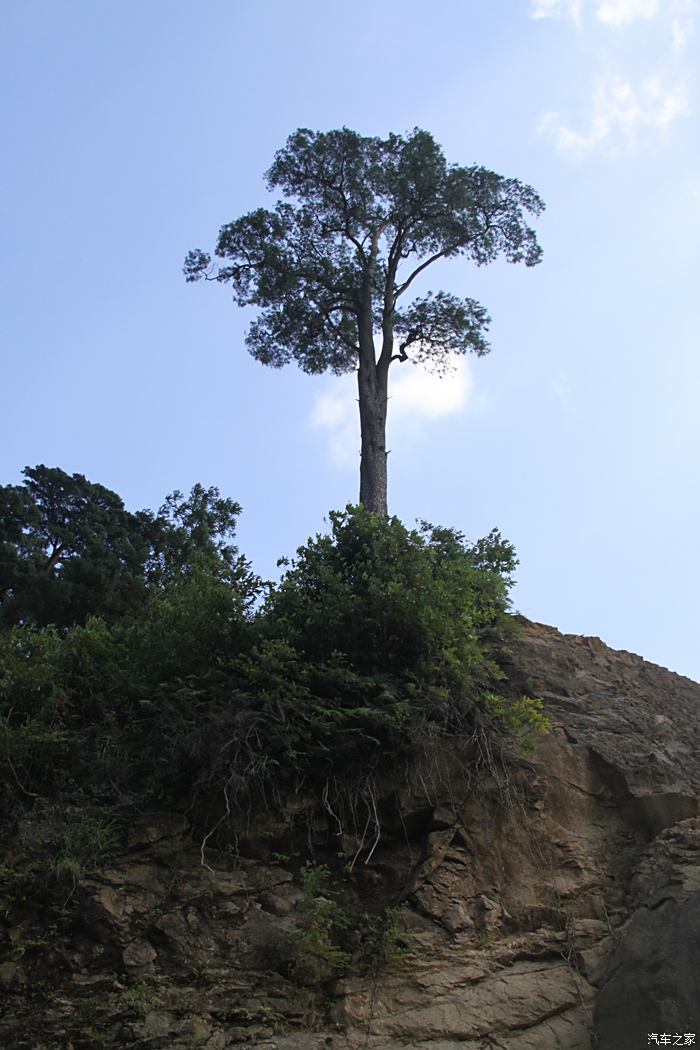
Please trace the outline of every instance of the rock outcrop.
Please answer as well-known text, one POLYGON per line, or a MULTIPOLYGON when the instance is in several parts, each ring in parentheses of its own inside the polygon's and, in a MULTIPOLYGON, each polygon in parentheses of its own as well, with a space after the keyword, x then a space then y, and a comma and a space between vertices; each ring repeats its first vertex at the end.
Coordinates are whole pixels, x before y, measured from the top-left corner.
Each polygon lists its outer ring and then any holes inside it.
MULTIPOLYGON (((511 754, 506 761, 487 764, 479 777, 462 768, 457 751, 439 755, 439 777, 381 786, 386 827, 367 865, 359 861, 347 881, 361 907, 402 903, 393 920, 393 950, 342 977, 315 984, 293 980, 294 937, 301 921, 298 842, 265 823, 223 852, 196 841, 182 815, 134 812, 127 845, 98 876, 79 878, 60 914, 16 893, 5 910, 4 961, 0 966, 5 1006, 0 1025, 0 1046, 38 1050, 81 1050, 92 1047, 300 1050, 467 1050, 639 1050, 652 1032, 700 1038, 700 686, 628 653, 613 651, 596 639, 562 635, 552 628, 522 621, 520 635, 502 661, 512 687, 541 696, 553 726, 531 755, 511 754)), ((49 806, 37 807, 15 828, 4 862, 8 871, 39 849, 60 816, 49 806)), ((325 830, 309 825, 303 832, 310 843, 325 830)))

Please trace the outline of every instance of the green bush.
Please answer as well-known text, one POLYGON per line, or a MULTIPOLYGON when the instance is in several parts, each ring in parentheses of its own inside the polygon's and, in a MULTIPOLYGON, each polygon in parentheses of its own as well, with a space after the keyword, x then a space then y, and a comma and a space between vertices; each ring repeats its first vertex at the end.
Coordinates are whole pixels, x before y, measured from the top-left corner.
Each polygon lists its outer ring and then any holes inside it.
POLYGON ((508 586, 515 563, 514 549, 495 532, 471 547, 459 532, 423 523, 420 530, 408 530, 396 517, 384 518, 358 507, 349 507, 343 512, 330 512, 331 535, 318 535, 301 548, 279 585, 269 596, 262 615, 267 627, 276 636, 285 638, 312 664, 326 664, 340 653, 352 670, 361 675, 387 675, 410 681, 464 685, 469 680, 480 680, 492 671, 483 649, 482 641, 504 629, 508 586))
POLYGON ((323 791, 341 817, 374 797, 371 778, 409 764, 430 737, 488 731, 494 726, 511 731, 527 745, 545 722, 535 704, 499 700, 499 670, 493 660, 493 648, 509 629, 508 591, 516 561, 513 549, 496 531, 472 545, 454 530, 427 525, 410 531, 398 520, 350 507, 330 515, 331 529, 304 544, 256 613, 251 608, 253 592, 261 594, 261 584, 236 553, 235 569, 212 551, 192 554, 185 572, 164 575, 151 589, 143 607, 110 624, 96 617, 70 629, 22 625, 0 632, 0 767, 6 782, 23 797, 79 791, 102 806, 123 796, 211 809, 211 797, 222 798, 233 815, 301 786, 320 796, 323 791))
POLYGON ((302 884, 303 896, 298 908, 299 922, 297 930, 289 937, 292 954, 291 971, 296 980, 303 984, 318 984, 342 975, 347 969, 351 956, 340 947, 338 939, 350 924, 350 918, 345 910, 339 903, 331 887, 330 872, 327 866, 316 864, 306 864, 302 870, 302 884))
MULTIPOLYGON (((489 652, 493 642, 508 630, 508 588, 515 561, 513 549, 496 532, 471 546, 458 532, 423 524, 419 530, 409 530, 396 518, 385 519, 358 507, 331 514, 331 533, 308 540, 270 594, 250 628, 255 644, 242 652, 216 687, 216 703, 205 702, 189 733, 183 733, 187 707, 176 704, 170 710, 183 717, 183 729, 173 729, 171 740, 187 739, 187 749, 180 754, 190 773, 182 778, 210 791, 214 785, 225 786, 227 805, 248 803, 281 788, 305 787, 317 793, 332 790, 334 810, 340 814, 351 812, 358 798, 365 803, 371 778, 408 763, 423 747, 427 735, 444 732, 472 734, 477 719, 489 718, 482 699, 493 694, 500 673, 489 652)), ((189 694, 199 705, 195 683, 189 694)), ((213 684, 206 694, 211 702, 213 684)))
POLYGON ((109 794, 117 781, 121 789, 161 790, 152 774, 161 767, 164 709, 183 692, 183 683, 197 680, 199 695, 214 669, 228 666, 248 643, 247 600, 236 587, 224 581, 209 560, 199 559, 190 570, 164 587, 154 588, 143 609, 109 625, 97 616, 69 629, 23 625, 0 631, 0 737, 0 772, 25 795, 80 789, 109 794))
POLYGON ((301 870, 303 896, 297 908, 298 926, 289 938, 291 957, 290 969, 293 977, 302 984, 320 984, 349 972, 377 974, 398 959, 408 954, 407 935, 399 929, 401 907, 389 907, 372 914, 358 909, 359 902, 351 892, 348 899, 353 903, 341 902, 341 886, 345 891, 345 898, 349 887, 342 878, 335 882, 329 866, 317 863, 307 863, 301 870))
POLYGON ((99 870, 100 866, 116 849, 118 842, 118 830, 115 821, 83 814, 66 822, 56 854, 53 861, 53 870, 58 878, 68 877, 75 887, 82 878, 99 870))

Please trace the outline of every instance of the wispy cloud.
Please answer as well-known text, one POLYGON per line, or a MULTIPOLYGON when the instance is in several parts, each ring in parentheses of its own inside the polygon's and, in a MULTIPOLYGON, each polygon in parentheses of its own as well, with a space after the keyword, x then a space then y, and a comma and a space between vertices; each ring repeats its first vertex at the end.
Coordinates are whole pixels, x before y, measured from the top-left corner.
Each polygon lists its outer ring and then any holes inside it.
POLYGON ((580 159, 592 151, 601 147, 613 152, 622 145, 633 145, 643 133, 665 131, 674 120, 689 113, 690 107, 687 89, 682 82, 668 83, 659 75, 654 75, 635 85, 618 74, 598 76, 591 101, 591 113, 584 127, 575 127, 560 112, 552 111, 541 117, 538 127, 540 131, 551 139, 559 152, 573 159, 580 159))
POLYGON ((700 0, 583 0, 575 4, 569 0, 531 0, 531 18, 570 18, 590 42, 599 44, 600 65, 608 69, 595 75, 582 116, 577 118, 553 108, 538 118, 538 130, 552 141, 559 153, 573 160, 580 160, 597 150, 612 154, 648 139, 658 139, 671 124, 691 111, 690 93, 691 71, 680 60, 693 33, 700 0), (654 56, 646 75, 640 75, 637 48, 641 38, 625 31, 633 23, 648 23, 646 51, 654 56), (611 70, 609 41, 615 39, 619 68, 611 70))
POLYGON ((599 0, 595 8, 595 14, 599 21, 607 25, 623 25, 641 19, 653 19, 659 14, 660 7, 659 0, 599 0))
POLYGON ((570 414, 573 408, 573 403, 572 389, 569 377, 562 373, 558 378, 552 381, 552 391, 563 413, 570 414))
POLYGON ((569 19, 578 25, 583 25, 584 15, 590 15, 592 19, 608 26, 623 26, 639 20, 650 20, 660 17, 668 20, 674 33, 681 37, 686 33, 697 11, 697 0, 531 0, 530 15, 531 19, 569 19))
POLYGON ((530 17, 534 19, 570 17, 577 23, 580 22, 582 11, 582 0, 533 0, 531 7, 530 17))
POLYGON ((698 12, 698 0, 671 0, 671 22, 672 48, 673 54, 677 57, 681 56, 686 50, 688 43, 694 32, 695 19, 698 12))
MULTIPOLYGON (((468 361, 459 359, 453 372, 444 377, 429 373, 418 366, 407 365, 397 368, 391 378, 388 427, 390 440, 404 439, 410 434, 413 438, 420 437, 421 424, 463 411, 473 393, 473 382, 468 361)), ((339 469, 356 469, 359 459, 360 443, 356 380, 354 375, 328 381, 328 387, 317 395, 309 420, 310 427, 326 432, 328 460, 339 469)))

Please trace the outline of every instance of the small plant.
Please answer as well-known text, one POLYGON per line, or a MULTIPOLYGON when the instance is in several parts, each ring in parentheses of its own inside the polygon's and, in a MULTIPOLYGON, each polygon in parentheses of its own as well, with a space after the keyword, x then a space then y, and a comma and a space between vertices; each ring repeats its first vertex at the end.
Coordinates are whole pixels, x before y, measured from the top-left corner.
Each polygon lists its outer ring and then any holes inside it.
POLYGON ((404 942, 406 938, 399 926, 400 906, 386 908, 382 913, 377 915, 363 914, 361 922, 362 944, 359 961, 366 969, 376 973, 380 971, 397 959, 406 955, 409 951, 404 942))
POLYGON ((337 936, 350 926, 349 916, 335 898, 330 887, 330 870, 324 865, 306 864, 302 870, 302 882, 303 896, 299 906, 300 922, 297 931, 291 935, 292 959, 291 969, 295 978, 302 984, 319 984, 345 973, 351 957, 337 944, 337 936))
POLYGON ((522 695, 518 700, 508 700, 500 695, 489 693, 484 697, 484 706, 488 713, 502 724, 518 741, 525 752, 532 752, 536 745, 538 735, 548 733, 551 728, 551 720, 544 714, 542 699, 522 695))
POLYGON ((139 1014, 144 1014, 150 1009, 162 1005, 163 1001, 158 994, 157 989, 153 981, 146 978, 142 978, 137 980, 123 992, 121 999, 124 1004, 139 1014))
POLYGON ((58 852, 52 864, 53 870, 58 878, 70 877, 74 889, 84 877, 97 871, 104 860, 115 851, 118 841, 118 834, 115 821, 82 816, 67 823, 62 834, 58 852))

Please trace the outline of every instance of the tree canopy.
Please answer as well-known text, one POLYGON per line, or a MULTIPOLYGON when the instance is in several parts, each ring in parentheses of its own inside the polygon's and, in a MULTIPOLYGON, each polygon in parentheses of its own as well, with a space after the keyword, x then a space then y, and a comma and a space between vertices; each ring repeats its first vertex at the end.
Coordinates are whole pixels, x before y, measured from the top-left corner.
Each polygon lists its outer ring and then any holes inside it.
POLYGON ((187 281, 206 279, 229 284, 238 305, 260 307, 246 338, 248 349, 263 364, 279 367, 293 361, 308 374, 358 372, 362 443, 360 500, 370 509, 386 514, 386 410, 389 365, 410 360, 443 372, 456 354, 486 354, 489 314, 478 301, 443 291, 418 292, 418 278, 438 260, 464 256, 480 267, 502 256, 509 262, 534 266, 541 260, 541 249, 525 214, 539 215, 545 205, 532 187, 482 167, 450 164, 431 135, 422 129, 381 139, 344 128, 327 132, 298 129, 277 154, 266 176, 268 188, 282 195, 272 209, 259 208, 221 227, 214 256, 199 249, 187 253, 184 270, 187 281))
POLYGON ((147 510, 128 512, 119 496, 104 486, 89 481, 82 475, 40 465, 24 469, 24 484, 0 486, 0 621, 66 625, 84 622, 88 615, 100 615, 109 621, 143 604, 150 588, 160 587, 205 564, 211 573, 246 590, 256 590, 247 562, 240 556, 234 543, 235 525, 241 507, 231 499, 221 497, 218 488, 195 485, 187 499, 179 490, 168 496, 157 514, 147 510))

